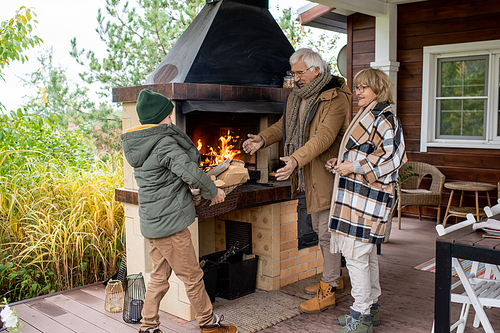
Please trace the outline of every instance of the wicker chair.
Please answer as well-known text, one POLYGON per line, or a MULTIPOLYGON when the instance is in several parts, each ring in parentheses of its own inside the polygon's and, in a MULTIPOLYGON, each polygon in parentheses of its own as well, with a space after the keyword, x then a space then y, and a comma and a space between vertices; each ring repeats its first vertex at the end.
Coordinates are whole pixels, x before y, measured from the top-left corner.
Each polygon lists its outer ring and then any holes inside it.
POLYGON ((435 167, 429 164, 421 162, 409 161, 404 164, 400 170, 404 172, 407 168, 411 166, 410 172, 417 174, 416 176, 409 177, 399 186, 397 186, 397 198, 398 220, 398 228, 401 229, 401 217, 402 209, 408 206, 418 206, 419 218, 421 221, 421 207, 429 207, 437 210, 437 224, 439 224, 440 220, 442 192, 445 180, 445 176, 435 167), (419 188, 422 180, 426 175, 430 175, 432 179, 430 187, 428 190, 419 188))

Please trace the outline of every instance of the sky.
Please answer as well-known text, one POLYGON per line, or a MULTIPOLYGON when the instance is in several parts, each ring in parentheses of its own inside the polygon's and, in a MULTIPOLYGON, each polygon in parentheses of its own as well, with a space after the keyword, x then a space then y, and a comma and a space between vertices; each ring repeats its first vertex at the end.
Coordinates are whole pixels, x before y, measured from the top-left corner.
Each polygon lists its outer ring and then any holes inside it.
MULTIPOLYGON (((29 61, 23 64, 19 62, 13 62, 2 71, 5 76, 5 82, 0 80, 0 100, 6 106, 7 110, 14 110, 22 105, 23 96, 32 96, 36 94, 35 90, 24 87, 19 78, 37 70, 39 66, 37 56, 46 49, 53 47, 53 65, 65 68, 68 80, 81 83, 78 73, 84 70, 69 54, 71 50, 71 39, 77 37, 77 47, 94 50, 97 56, 101 58, 105 55, 105 44, 100 40, 96 30, 98 8, 105 12, 105 0, 87 0, 83 1, 65 0, 0 0, 0 22, 4 21, 13 17, 16 10, 22 6, 33 7, 38 22, 33 33, 43 39, 44 43, 39 46, 24 53, 29 57, 29 61)), ((269 0, 269 9, 272 15, 279 15, 275 6, 279 5, 280 9, 291 7, 295 12, 301 7, 310 3, 305 0, 269 0)))

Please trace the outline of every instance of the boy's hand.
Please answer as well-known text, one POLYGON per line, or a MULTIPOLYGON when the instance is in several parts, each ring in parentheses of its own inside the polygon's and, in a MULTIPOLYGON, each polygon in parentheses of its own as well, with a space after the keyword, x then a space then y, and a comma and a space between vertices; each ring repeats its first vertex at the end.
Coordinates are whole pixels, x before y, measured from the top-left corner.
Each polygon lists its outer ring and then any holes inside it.
POLYGON ((224 191, 222 189, 218 188, 218 191, 216 196, 212 199, 211 200, 211 205, 212 205, 224 202, 226 195, 224 191))

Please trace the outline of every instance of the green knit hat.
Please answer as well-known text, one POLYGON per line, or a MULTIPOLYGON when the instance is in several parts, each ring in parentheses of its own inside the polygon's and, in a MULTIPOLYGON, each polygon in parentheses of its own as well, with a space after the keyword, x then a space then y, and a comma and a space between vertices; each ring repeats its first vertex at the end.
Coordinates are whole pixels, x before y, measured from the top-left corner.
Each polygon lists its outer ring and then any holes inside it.
POLYGON ((143 125, 148 124, 157 124, 167 117, 172 111, 174 106, 170 99, 158 93, 145 89, 140 92, 138 98, 136 108, 140 123, 143 125))

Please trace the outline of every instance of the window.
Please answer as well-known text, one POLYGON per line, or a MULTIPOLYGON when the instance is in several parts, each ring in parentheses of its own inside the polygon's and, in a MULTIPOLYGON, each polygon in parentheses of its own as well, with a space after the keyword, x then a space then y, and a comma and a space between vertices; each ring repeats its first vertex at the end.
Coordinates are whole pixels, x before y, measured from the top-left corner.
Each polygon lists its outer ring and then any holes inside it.
POLYGON ((483 42, 455 44, 428 47, 424 47, 422 103, 421 152, 426 152, 428 147, 485 148, 500 149, 500 106, 499 102, 500 60, 500 40, 483 42))

